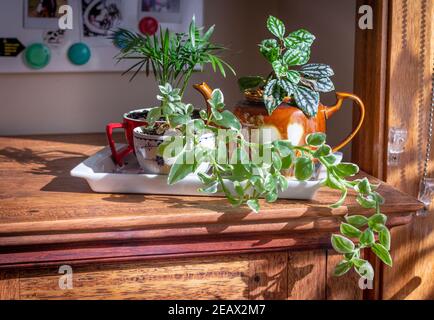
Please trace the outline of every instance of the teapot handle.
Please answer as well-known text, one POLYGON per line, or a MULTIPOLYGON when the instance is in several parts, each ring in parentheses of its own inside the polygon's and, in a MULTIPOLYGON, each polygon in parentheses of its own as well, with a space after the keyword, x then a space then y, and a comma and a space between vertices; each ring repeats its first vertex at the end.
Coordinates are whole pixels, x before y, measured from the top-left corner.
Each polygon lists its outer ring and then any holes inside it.
POLYGON ((350 99, 354 101, 358 107, 360 111, 360 116, 358 124, 354 130, 339 144, 333 148, 333 152, 336 152, 340 150, 352 141, 352 140, 360 130, 363 124, 365 117, 365 107, 363 102, 358 96, 349 93, 337 92, 336 95, 338 100, 335 106, 329 107, 324 111, 327 120, 333 116, 337 112, 341 109, 344 99, 350 99))
POLYGON ((204 83, 192 85, 198 92, 202 94, 202 95, 205 100, 207 107, 207 111, 209 115, 211 111, 210 108, 208 101, 211 97, 213 91, 209 85, 207 83, 203 82, 204 83))

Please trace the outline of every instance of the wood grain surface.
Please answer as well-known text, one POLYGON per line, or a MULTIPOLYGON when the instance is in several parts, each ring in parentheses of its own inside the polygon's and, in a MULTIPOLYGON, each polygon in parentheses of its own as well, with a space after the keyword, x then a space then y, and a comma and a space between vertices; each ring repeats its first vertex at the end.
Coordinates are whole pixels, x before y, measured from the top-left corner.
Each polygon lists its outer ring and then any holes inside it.
POLYGON ((0 300, 16 300, 20 299, 19 284, 19 272, 15 270, 0 270, 0 300))
POLYGON ((69 290, 63 290, 59 288, 59 277, 57 268, 27 270, 20 273, 20 299, 88 299, 95 300, 118 299, 159 299, 163 300, 206 299, 249 299, 249 293, 249 256, 231 256, 231 257, 188 259, 182 259, 171 261, 142 263, 138 264, 95 265, 73 268, 73 288, 69 290))
MULTIPOLYGON (((326 250, 312 250, 308 251, 292 251, 288 253, 288 299, 293 300, 322 300, 326 299, 326 279, 327 261, 326 250)), ((340 279, 336 278, 332 281, 341 281, 340 279)))
MULTIPOLYGON (((353 213, 369 215, 372 211, 362 209, 356 202, 354 194, 350 194, 345 205, 337 210, 328 207, 340 197, 338 192, 325 189, 320 190, 313 201, 281 200, 274 204, 264 204, 260 214, 255 214, 246 208, 232 208, 224 199, 205 197, 97 194, 92 192, 84 180, 71 177, 68 172, 76 165, 103 147, 106 143, 103 134, 84 135, 9 137, 0 138, 0 256, 0 267, 41 265, 49 265, 65 260, 73 263, 98 259, 117 261, 142 257, 150 259, 164 255, 168 256, 216 254, 231 252, 254 252, 260 250, 279 250, 287 248, 318 248, 323 247, 330 232, 337 229, 344 215, 353 213)), ((379 190, 388 199, 382 211, 389 214, 391 226, 403 225, 411 221, 411 213, 421 209, 421 204, 413 198, 383 184, 379 190)))
MULTIPOLYGON (((402 155, 400 165, 396 167, 387 167, 387 182, 410 194, 417 196, 422 175, 428 137, 428 117, 431 106, 431 81, 433 72, 434 56, 434 41, 433 37, 434 15, 434 0, 426 0, 408 1, 402 0, 393 0, 390 13, 395 17, 391 23, 392 32, 390 40, 390 70, 388 76, 390 83, 390 88, 388 93, 389 105, 389 113, 387 127, 400 127, 408 130, 408 140, 406 146, 406 152, 402 155)), ((426 217, 420 217, 414 220, 412 224, 392 231, 393 238, 392 255, 395 261, 394 269, 384 268, 383 299, 434 299, 434 208, 432 205, 426 217)), ((434 149, 432 149, 428 177, 434 177, 434 149)))
MULTIPOLYGON (((272 253, 184 259, 169 259, 135 263, 91 265, 72 267, 72 289, 62 289, 59 285, 60 276, 58 267, 19 270, 19 278, 15 277, 18 272, 11 273, 8 278, 15 278, 1 291, 0 299, 18 298, 23 300, 42 299, 56 300, 61 299, 88 299, 95 300, 118 299, 152 299, 173 300, 196 299, 281 300, 285 299, 298 300, 339 299, 361 299, 362 291, 357 287, 358 279, 353 273, 340 279, 331 276, 326 265, 327 254, 325 250, 284 252, 286 251, 272 253)), ((331 254, 333 262, 340 260, 337 255, 331 254)))
POLYGON ((279 252, 277 253, 254 254, 250 256, 249 262, 249 300, 282 300, 287 299, 288 293, 288 252, 279 252))
POLYGON ((334 268, 342 259, 342 255, 338 254, 334 251, 329 250, 327 253, 327 268, 326 266, 327 273, 326 296, 327 300, 362 300, 364 291, 359 288, 359 281, 360 277, 353 269, 342 277, 336 278, 333 274, 334 268))
MULTIPOLYGON (((357 48, 355 83, 356 93, 361 95, 367 106, 368 121, 358 138, 353 142, 353 161, 359 164, 363 170, 385 181, 389 184, 413 196, 417 196, 422 175, 428 137, 428 122, 431 105, 432 78, 434 57, 434 0, 385 0, 381 1, 359 0, 357 5, 368 4, 374 8, 375 28, 369 31, 357 30, 357 48), (404 153, 400 155, 398 166, 387 165, 387 144, 390 128, 401 128, 409 131, 404 153)), ((393 230, 392 254, 394 261, 393 268, 381 266, 383 273, 376 271, 380 276, 379 290, 374 298, 385 299, 434 299, 434 249, 434 221, 433 208, 430 209, 427 217, 418 216, 408 225, 393 230)), ((428 168, 428 177, 434 177, 434 150, 431 150, 431 157, 428 168)))

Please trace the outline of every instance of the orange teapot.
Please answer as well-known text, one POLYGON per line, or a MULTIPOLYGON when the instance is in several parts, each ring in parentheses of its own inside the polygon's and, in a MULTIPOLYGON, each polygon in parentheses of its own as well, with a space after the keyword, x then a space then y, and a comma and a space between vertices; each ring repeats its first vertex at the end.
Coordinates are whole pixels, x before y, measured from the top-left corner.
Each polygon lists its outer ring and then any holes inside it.
MULTIPOLYGON (((287 98, 270 116, 262 101, 262 97, 255 92, 246 91, 245 95, 246 99, 235 107, 234 112, 242 125, 247 128, 256 128, 260 129, 265 128, 271 129, 273 134, 273 140, 288 140, 295 145, 301 145, 305 143, 306 136, 312 133, 319 132, 326 133, 326 120, 330 119, 334 114, 340 110, 345 99, 350 99, 355 101, 360 111, 360 117, 357 127, 339 144, 332 149, 335 153, 347 145, 355 136, 360 130, 365 118, 365 109, 364 104, 360 98, 353 94, 337 92, 337 103, 333 106, 327 107, 320 103, 316 117, 308 118, 300 109, 295 106, 290 98, 287 98)), ((193 87, 200 92, 207 101, 211 98, 212 90, 206 83, 202 83, 193 87)))

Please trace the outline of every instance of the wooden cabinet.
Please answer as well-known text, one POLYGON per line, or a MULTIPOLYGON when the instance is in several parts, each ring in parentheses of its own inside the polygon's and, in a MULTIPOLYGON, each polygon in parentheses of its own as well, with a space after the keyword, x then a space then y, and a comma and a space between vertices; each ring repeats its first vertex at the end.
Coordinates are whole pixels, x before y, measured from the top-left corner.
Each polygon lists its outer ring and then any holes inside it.
POLYGON ((268 253, 227 255, 215 257, 207 257, 154 260, 143 262, 107 264, 91 263, 72 267, 72 288, 63 290, 58 281, 63 283, 58 267, 29 268, 16 271, 2 270, 0 284, 2 299, 95 299, 99 300, 116 299, 232 299, 240 300, 285 299, 362 299, 362 292, 358 286, 358 278, 354 273, 337 280, 330 272, 340 257, 323 249, 309 251, 284 251, 268 253))
MULTIPOLYGON (((367 106, 367 120, 360 133, 353 143, 353 162, 358 163, 364 171, 413 196, 417 196, 423 173, 428 141, 428 122, 432 101, 432 82, 434 62, 434 0, 358 0, 358 6, 369 5, 374 9, 374 30, 356 30, 356 48, 355 93, 360 96, 367 106), (391 128, 399 128, 408 131, 405 149, 396 165, 388 165, 388 143, 391 128)), ((410 224, 396 229, 392 232, 393 236, 392 253, 395 263, 393 270, 377 265, 378 282, 376 299, 434 299, 434 250, 434 217, 432 206, 426 217, 419 217, 410 224)), ((433 149, 431 151, 431 158, 428 164, 428 177, 434 177, 433 149)))
MULTIPOLYGON (((233 208, 222 198, 98 194, 91 192, 85 181, 69 176, 69 170, 102 147, 106 143, 103 135, 71 135, 58 136, 0 138, 0 298, 9 299, 362 299, 363 292, 358 285, 358 276, 352 272, 341 278, 334 278, 331 271, 341 258, 330 249, 330 234, 337 231, 344 215, 348 213, 370 215, 371 211, 360 208, 352 192, 343 207, 334 210, 328 207, 340 197, 338 192, 322 188, 312 202, 282 200, 272 205, 264 203, 261 213, 256 214, 245 208, 233 208), (61 290, 59 268, 64 264, 72 267, 72 289, 61 290)), ((414 213, 423 206, 413 198, 384 184, 379 188, 387 201, 382 210, 389 216, 388 224, 391 228, 409 223, 414 213)))

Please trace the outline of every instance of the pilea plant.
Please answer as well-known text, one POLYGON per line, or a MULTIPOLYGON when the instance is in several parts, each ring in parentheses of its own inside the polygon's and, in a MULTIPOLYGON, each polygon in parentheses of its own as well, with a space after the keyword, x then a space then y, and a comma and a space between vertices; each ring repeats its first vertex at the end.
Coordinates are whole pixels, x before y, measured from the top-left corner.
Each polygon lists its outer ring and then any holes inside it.
POLYGON ((353 268, 363 277, 372 280, 375 274, 370 263, 362 258, 362 250, 370 248, 385 264, 392 266, 390 253, 390 234, 386 226, 387 217, 381 213, 380 206, 385 202, 376 190, 378 186, 370 183, 367 178, 351 180, 359 171, 358 165, 348 163, 338 163, 331 147, 326 144, 326 136, 322 133, 315 133, 308 136, 305 145, 295 146, 288 141, 280 140, 268 143, 261 141, 249 141, 236 117, 229 110, 224 110, 225 106, 223 93, 217 89, 213 91, 211 98, 208 102, 210 107, 209 111, 201 110, 200 119, 191 118, 192 107, 181 102, 178 95, 179 90, 168 85, 161 87, 163 106, 156 108, 151 113, 168 119, 170 123, 176 124, 176 128, 180 133, 178 137, 169 137, 159 148, 160 155, 166 158, 178 157, 171 168, 168 178, 168 184, 175 184, 195 172, 203 185, 200 191, 209 194, 223 193, 232 205, 237 206, 246 205, 255 212, 260 212, 260 197, 271 203, 277 201, 279 191, 288 189, 288 178, 282 172, 292 172, 295 179, 306 181, 315 176, 315 161, 326 167, 327 175, 323 185, 341 191, 341 198, 330 207, 337 208, 344 204, 349 189, 357 192, 357 201, 363 208, 375 209, 376 213, 370 217, 359 215, 346 216, 340 227, 340 234, 332 235, 331 242, 334 249, 343 255, 342 261, 336 266, 335 275, 341 276, 353 268), (214 147, 205 146, 200 143, 200 136, 212 132, 216 138, 214 147), (209 163, 209 169, 207 173, 196 172, 201 163, 209 163), (227 145, 233 146, 228 151, 227 145))
POLYGON ((140 71, 145 71, 148 77, 153 72, 158 85, 163 86, 168 83, 175 87, 180 88, 180 95, 183 96, 189 81, 196 67, 202 67, 207 64, 211 64, 215 72, 218 70, 223 76, 226 76, 226 68, 234 74, 236 73, 231 66, 223 60, 217 55, 225 48, 219 45, 213 44, 210 40, 214 31, 214 25, 205 32, 202 28, 196 26, 195 18, 193 16, 188 33, 174 33, 169 31, 169 29, 164 30, 160 29, 160 36, 153 36, 143 35, 124 29, 119 29, 113 34, 112 39, 115 45, 121 48, 119 53, 116 57, 117 61, 128 60, 137 61, 123 73, 133 72, 131 80, 135 78, 140 71))
POLYGON ((329 92, 334 90, 334 86, 330 78, 335 74, 330 66, 323 64, 307 64, 310 58, 311 47, 316 37, 306 30, 300 29, 285 36, 286 30, 284 23, 275 17, 269 16, 267 23, 268 30, 277 38, 264 40, 260 45, 260 52, 272 66, 272 71, 267 77, 257 76, 244 77, 239 79, 239 85, 242 91, 249 90, 261 90, 264 102, 267 109, 270 114, 288 97, 293 98, 297 107, 302 110, 305 115, 309 117, 316 116, 318 109, 320 96, 320 92, 329 92))

